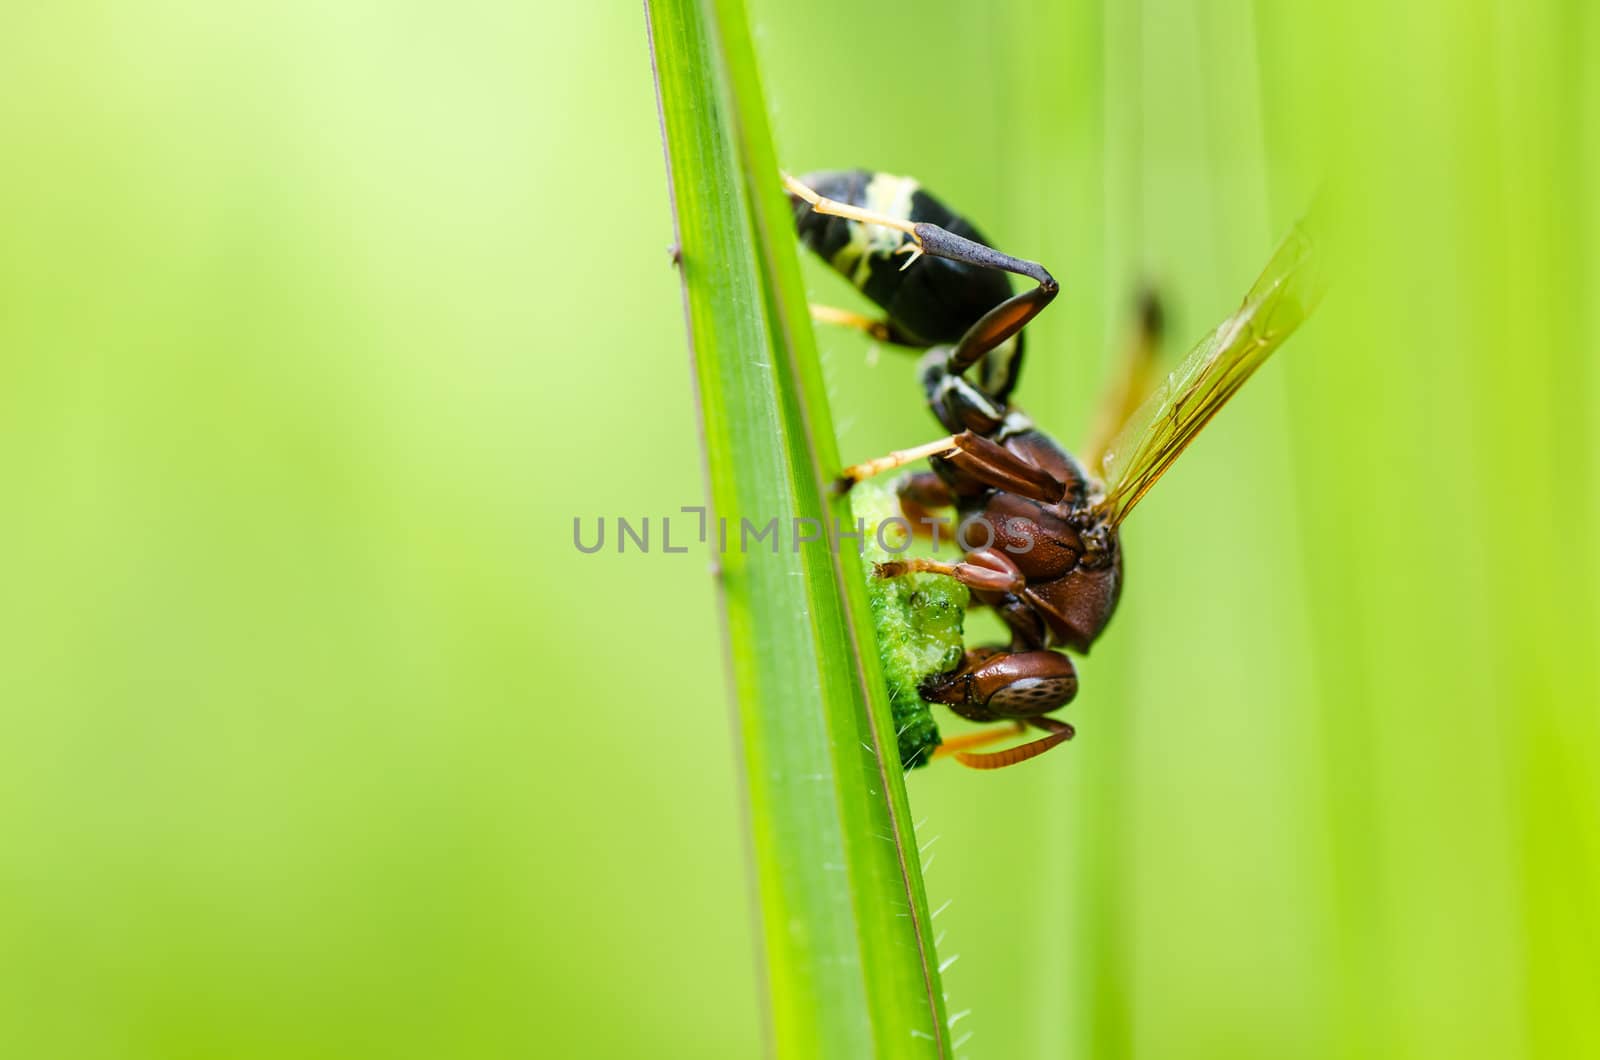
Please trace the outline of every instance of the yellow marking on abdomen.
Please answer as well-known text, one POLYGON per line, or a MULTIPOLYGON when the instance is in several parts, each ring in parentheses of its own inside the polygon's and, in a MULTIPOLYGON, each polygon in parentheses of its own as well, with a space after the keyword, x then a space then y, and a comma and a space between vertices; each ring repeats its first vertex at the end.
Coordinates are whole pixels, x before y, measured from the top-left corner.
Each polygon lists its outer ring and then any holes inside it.
MULTIPOLYGON (((892 256, 909 238, 902 232, 882 226, 849 221, 850 240, 836 252, 830 264, 859 288, 863 287, 869 275, 873 256, 892 256)), ((868 183, 861 206, 865 209, 899 219, 910 220, 913 195, 920 185, 914 178, 876 172, 868 183)))

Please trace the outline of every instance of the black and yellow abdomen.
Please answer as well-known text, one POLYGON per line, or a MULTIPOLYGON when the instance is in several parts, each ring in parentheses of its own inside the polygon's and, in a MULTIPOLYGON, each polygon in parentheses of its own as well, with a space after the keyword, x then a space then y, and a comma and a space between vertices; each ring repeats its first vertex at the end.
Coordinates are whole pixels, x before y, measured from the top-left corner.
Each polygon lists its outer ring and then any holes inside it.
MULTIPOLYGON (((804 243, 884 310, 898 336, 911 345, 931 346, 955 343, 987 312, 1011 297, 1011 285, 1003 271, 927 255, 906 270, 907 255, 901 249, 909 237, 896 230, 814 212, 804 201, 793 197, 798 234, 804 243)), ((823 197, 909 221, 935 224, 956 235, 988 245, 984 235, 910 178, 861 170, 814 172, 799 179, 823 197)), ((1009 361, 1017 352, 1008 350, 1009 361)))

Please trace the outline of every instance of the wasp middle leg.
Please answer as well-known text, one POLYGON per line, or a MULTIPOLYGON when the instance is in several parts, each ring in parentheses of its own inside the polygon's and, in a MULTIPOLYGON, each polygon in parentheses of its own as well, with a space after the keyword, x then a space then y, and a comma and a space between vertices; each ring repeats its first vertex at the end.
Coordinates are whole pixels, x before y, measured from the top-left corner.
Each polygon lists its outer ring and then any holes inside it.
POLYGON ((971 430, 965 431, 911 448, 893 451, 887 455, 844 468, 836 481, 836 488, 843 493, 867 478, 931 457, 938 457, 957 469, 992 487, 1045 503, 1055 503, 1061 499, 1069 486, 1049 472, 1032 464, 1013 453, 1002 445, 971 430))

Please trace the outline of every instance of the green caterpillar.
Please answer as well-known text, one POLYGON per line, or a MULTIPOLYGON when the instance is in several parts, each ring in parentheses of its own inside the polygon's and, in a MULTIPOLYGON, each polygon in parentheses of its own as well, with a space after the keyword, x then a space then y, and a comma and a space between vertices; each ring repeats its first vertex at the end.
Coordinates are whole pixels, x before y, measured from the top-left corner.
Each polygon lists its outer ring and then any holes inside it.
MULTIPOLYGON (((968 588, 945 574, 918 573, 892 578, 873 577, 868 571, 867 590, 883 670, 889 693, 902 767, 908 770, 925 764, 942 741, 929 704, 918 690, 928 676, 954 669, 962 660, 964 620, 969 598, 968 588)), ((902 516, 893 485, 870 480, 859 485, 850 493, 854 515, 865 522, 864 562, 870 564, 903 557, 905 553, 891 554, 879 544, 877 528, 882 526, 883 541, 898 547, 908 536, 903 522, 888 522, 902 516)))

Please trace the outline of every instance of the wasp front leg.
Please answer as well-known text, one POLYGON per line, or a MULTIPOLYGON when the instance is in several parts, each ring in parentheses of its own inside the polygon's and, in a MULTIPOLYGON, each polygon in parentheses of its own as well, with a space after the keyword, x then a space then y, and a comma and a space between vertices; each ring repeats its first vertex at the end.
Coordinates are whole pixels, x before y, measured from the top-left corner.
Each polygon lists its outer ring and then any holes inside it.
POLYGON ((950 577, 967 586, 974 593, 975 603, 990 605, 1012 635, 1011 652, 1022 653, 1045 648, 1049 633, 1039 612, 1019 596, 1027 584, 1024 574, 1009 555, 991 546, 966 553, 961 562, 951 563, 919 557, 884 562, 875 565, 874 574, 878 577, 897 577, 915 573, 934 573, 950 577))
POLYGON ((1011 650, 1018 652, 1044 648, 1047 642, 1047 630, 1038 612, 1018 597, 1026 582, 1020 571, 1008 557, 993 549, 983 549, 967 554, 961 563, 948 563, 919 557, 876 564, 874 572, 877 577, 896 577, 914 573, 934 573, 950 577, 964 584, 973 592, 973 605, 990 605, 1011 633, 1011 650))
POLYGON ((956 579, 974 591, 986 594, 1015 594, 1026 586, 1026 580, 1017 566, 1009 557, 993 548, 985 548, 968 552, 960 563, 950 563, 918 557, 875 564, 875 574, 879 577, 897 577, 913 573, 935 573, 956 579))

